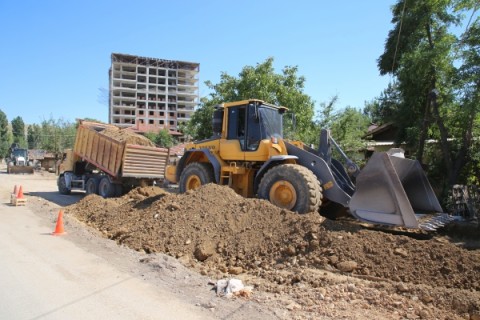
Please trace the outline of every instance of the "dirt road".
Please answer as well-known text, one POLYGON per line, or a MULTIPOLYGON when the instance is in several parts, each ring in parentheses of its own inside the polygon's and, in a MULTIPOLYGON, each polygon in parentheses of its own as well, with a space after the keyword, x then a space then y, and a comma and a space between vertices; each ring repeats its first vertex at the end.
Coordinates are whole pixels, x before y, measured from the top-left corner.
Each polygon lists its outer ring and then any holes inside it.
POLYGON ((9 176, 0 173, 0 193, 4 201, 1 215, 0 246, 7 248, 0 258, 0 281, 19 287, 4 291, 16 293, 5 298, 16 308, 0 309, 8 317, 24 311, 27 318, 59 317, 64 309, 84 319, 81 305, 88 301, 93 303, 90 307, 117 318, 118 310, 128 318, 169 318, 169 307, 186 313, 173 318, 206 317, 217 319, 403 319, 480 319, 480 253, 478 246, 465 245, 472 240, 478 244, 478 225, 468 232, 458 232, 464 239, 454 239, 447 234, 376 228, 351 221, 329 221, 315 213, 300 215, 278 208, 263 200, 242 198, 226 187, 210 184, 192 192, 176 194, 157 187, 137 188, 120 198, 104 199, 95 195, 80 195, 61 196, 56 191, 54 175, 37 173, 33 176, 9 176), (255 287, 251 296, 228 299, 216 296, 208 282, 233 277, 255 287), (22 184, 27 194, 27 208, 13 208, 5 204, 14 184, 22 184), (50 236, 60 206, 65 206, 65 225, 68 235, 60 238, 50 236), (19 301, 40 301, 29 309, 19 301), (3 266, 7 258, 18 264, 3 266), (104 312, 103 305, 113 306, 104 312))
POLYGON ((207 279, 189 271, 172 258, 162 255, 146 255, 118 246, 115 242, 99 237, 73 219, 65 217, 66 236, 51 236, 59 209, 83 198, 82 194, 63 196, 56 191, 55 176, 50 174, 20 175, 6 175, 4 168, 0 168, 0 248, 0 300, 0 319, 196 319, 216 319, 231 315, 231 319, 258 318, 269 318, 269 313, 261 310, 249 301, 225 301, 213 295, 207 279), (15 185, 21 185, 27 199, 27 206, 14 207, 7 203, 15 185))

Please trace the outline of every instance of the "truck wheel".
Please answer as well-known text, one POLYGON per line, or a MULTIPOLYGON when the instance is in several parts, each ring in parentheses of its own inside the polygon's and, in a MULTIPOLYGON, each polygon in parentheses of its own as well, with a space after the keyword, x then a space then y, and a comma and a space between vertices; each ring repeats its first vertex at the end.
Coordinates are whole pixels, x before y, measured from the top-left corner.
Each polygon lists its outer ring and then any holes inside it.
POLYGON ((92 194, 97 194, 99 188, 98 181, 97 179, 92 177, 87 180, 85 187, 86 193, 87 195, 92 194))
POLYGON ((193 190, 197 189, 201 186, 210 183, 214 182, 214 176, 213 169, 211 165, 207 163, 190 163, 182 172, 180 178, 179 189, 181 193, 185 192, 189 190, 193 190))
POLYGON ((61 194, 65 195, 69 195, 71 192, 72 191, 68 188, 67 187, 66 183, 65 176, 62 176, 58 178, 58 189, 60 193, 61 194))
POLYGON ((114 196, 114 186, 111 182, 109 178, 105 176, 106 177, 101 178, 98 188, 98 194, 104 198, 109 198, 114 196))
POLYGON ((321 203, 322 196, 320 184, 313 172, 302 166, 294 164, 283 164, 275 167, 266 172, 259 185, 258 194, 259 198, 268 200, 276 206, 303 214, 308 212, 317 211, 321 203))

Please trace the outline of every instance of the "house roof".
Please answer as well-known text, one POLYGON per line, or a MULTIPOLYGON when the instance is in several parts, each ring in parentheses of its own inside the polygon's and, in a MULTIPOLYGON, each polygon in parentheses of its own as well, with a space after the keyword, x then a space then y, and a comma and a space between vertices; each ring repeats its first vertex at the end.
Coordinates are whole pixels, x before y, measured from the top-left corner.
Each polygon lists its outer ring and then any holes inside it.
POLYGON ((389 122, 379 126, 374 124, 370 126, 367 132, 362 138, 373 137, 373 136, 389 130, 394 128, 394 124, 393 122, 389 122))

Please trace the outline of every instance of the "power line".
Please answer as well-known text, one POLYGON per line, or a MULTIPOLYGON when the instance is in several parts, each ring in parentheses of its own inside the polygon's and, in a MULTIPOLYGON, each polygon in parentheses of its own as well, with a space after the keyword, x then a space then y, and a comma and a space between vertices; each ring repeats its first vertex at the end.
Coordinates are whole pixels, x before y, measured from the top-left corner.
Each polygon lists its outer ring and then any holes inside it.
POLYGON ((401 31, 402 29, 403 21, 407 0, 405 0, 404 3, 402 11, 402 13, 400 21, 399 31, 397 36, 397 40, 394 55, 392 65, 392 75, 393 75, 395 63, 396 61, 396 57, 400 40, 401 31))

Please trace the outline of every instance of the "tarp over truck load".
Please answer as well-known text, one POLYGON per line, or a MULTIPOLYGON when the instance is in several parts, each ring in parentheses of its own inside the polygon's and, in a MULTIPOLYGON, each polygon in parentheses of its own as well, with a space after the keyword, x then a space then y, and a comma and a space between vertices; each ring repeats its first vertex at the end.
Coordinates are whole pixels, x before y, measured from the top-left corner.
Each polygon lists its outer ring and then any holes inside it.
MULTIPOLYGON (((81 122, 77 130, 75 145, 73 150, 74 154, 105 172, 115 178, 127 177, 153 179, 160 179, 164 177, 165 169, 168 159, 169 149, 128 143, 128 140, 120 141, 113 138, 111 132, 107 135, 102 133, 103 130, 114 128, 120 130, 113 126, 89 122, 81 122)), ((137 135, 133 132, 132 135, 137 135)), ((137 143, 140 140, 136 139, 137 143)))

